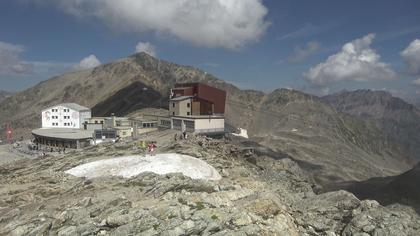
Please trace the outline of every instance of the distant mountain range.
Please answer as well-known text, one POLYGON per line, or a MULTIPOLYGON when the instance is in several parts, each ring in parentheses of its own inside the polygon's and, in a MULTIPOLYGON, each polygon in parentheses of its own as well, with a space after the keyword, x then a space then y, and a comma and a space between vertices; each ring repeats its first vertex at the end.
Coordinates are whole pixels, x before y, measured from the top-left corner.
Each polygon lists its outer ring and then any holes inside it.
MULTIPOLYGON (((399 174, 410 169, 413 164, 410 155, 415 148, 411 142, 404 143, 395 141, 388 133, 384 133, 375 121, 364 121, 363 116, 350 114, 345 110, 335 109, 336 105, 327 98, 320 98, 293 90, 279 89, 268 94, 258 91, 240 89, 198 69, 157 59, 144 53, 139 53, 123 59, 91 69, 69 73, 52 78, 24 91, 17 93, 0 103, 0 123, 11 119, 17 135, 29 136, 32 129, 40 126, 40 112, 44 107, 63 102, 74 102, 92 108, 94 116, 102 116, 111 114, 126 115, 145 107, 167 108, 169 90, 176 82, 202 82, 226 90, 228 94, 226 112, 226 120, 230 126, 246 128, 252 140, 270 149, 275 153, 285 153, 297 161, 321 183, 326 185, 338 181, 366 180, 373 177, 382 177, 399 174)), ((390 125, 401 131, 401 137, 418 137, 413 134, 403 134, 410 131, 405 125, 417 125, 411 116, 405 120, 406 114, 390 125)), ((399 111, 409 110, 410 106, 400 102, 393 107, 399 111)), ((273 154, 273 158, 277 158, 277 154, 273 154)), ((378 118, 382 114, 377 112, 378 118)), ((412 109, 411 114, 416 111, 412 109)))
POLYGON ((359 90, 351 92, 343 92, 323 97, 322 100, 329 104, 341 112, 347 113, 365 120, 373 121, 377 127, 383 131, 392 139, 397 142, 403 147, 408 150, 411 156, 420 160, 420 109, 413 105, 409 104, 400 98, 394 97, 389 93, 382 91, 359 90))

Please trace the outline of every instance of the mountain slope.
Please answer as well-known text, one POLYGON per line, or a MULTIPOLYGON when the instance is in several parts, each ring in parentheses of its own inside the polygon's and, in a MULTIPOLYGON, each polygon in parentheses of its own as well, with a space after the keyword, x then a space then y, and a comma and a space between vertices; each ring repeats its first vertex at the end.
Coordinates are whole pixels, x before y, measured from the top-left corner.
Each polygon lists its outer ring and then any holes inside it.
POLYGON ((200 70, 156 59, 144 53, 140 53, 93 69, 65 74, 43 82, 25 91, 16 94, 0 104, 0 123, 11 119, 17 135, 29 134, 31 129, 39 126, 39 115, 42 108, 61 102, 75 102, 92 108, 94 115, 108 115, 112 113, 119 115, 126 115, 144 107, 166 108, 170 88, 177 82, 197 81, 207 83, 227 91, 226 120, 230 125, 247 129, 252 138, 261 144, 286 153, 295 159, 309 163, 308 168, 321 183, 340 180, 363 180, 373 177, 398 174, 411 168, 409 160, 403 149, 389 141, 376 127, 357 118, 345 115, 322 103, 319 98, 296 91, 282 89, 266 94, 258 91, 248 90, 243 91, 200 70))
POLYGON ((398 203, 413 206, 420 214, 420 189, 417 187, 420 186, 420 163, 412 169, 400 175, 381 178, 374 178, 358 182, 344 182, 329 190, 345 189, 351 192, 361 199, 375 199, 384 205, 388 205, 398 203))
MULTIPOLYGON (((58 103, 71 101, 89 107, 93 108, 94 115, 103 115, 113 112, 119 115, 123 115, 139 108, 151 106, 159 106, 160 103, 149 103, 144 101, 131 99, 148 98, 151 94, 154 99, 149 99, 149 102, 160 96, 166 102, 169 89, 175 82, 199 81, 216 82, 221 82, 211 76, 191 67, 186 67, 163 61, 154 58, 144 53, 140 53, 120 60, 113 63, 102 65, 96 68, 87 70, 74 72, 65 74, 40 83, 29 89, 16 94, 0 104, 0 122, 7 120, 12 120, 17 135, 22 135, 27 134, 31 129, 39 126, 39 115, 42 108, 58 103), (113 96, 120 101, 109 105, 106 101, 113 96), (101 107, 108 107, 106 111, 101 109, 101 107), (136 95, 131 98, 130 95, 136 95), (119 91, 122 96, 118 95, 119 91), (149 90, 142 90, 146 88, 149 90)), ((161 106, 167 107, 166 103, 161 106)))
POLYGON ((264 96, 260 99, 260 103, 249 117, 250 121, 249 131, 259 143, 277 150, 285 151, 296 160, 312 163, 310 170, 318 181, 323 184, 349 179, 358 180, 366 179, 370 176, 382 176, 399 174, 403 170, 407 170, 411 163, 405 150, 384 137, 383 133, 372 124, 364 122, 360 119, 338 112, 331 107, 325 104, 317 97, 305 94, 299 91, 280 89, 264 96))
POLYGON ((11 92, 0 90, 0 103, 7 98, 13 95, 13 93, 11 92))
POLYGON ((420 159, 420 110, 416 107, 403 101, 402 99, 394 97, 390 94, 383 91, 359 90, 351 92, 344 92, 327 96, 322 98, 325 102, 336 108, 339 111, 343 112, 373 121, 379 129, 383 130, 388 136, 396 141, 406 149, 407 149, 412 157, 420 159))

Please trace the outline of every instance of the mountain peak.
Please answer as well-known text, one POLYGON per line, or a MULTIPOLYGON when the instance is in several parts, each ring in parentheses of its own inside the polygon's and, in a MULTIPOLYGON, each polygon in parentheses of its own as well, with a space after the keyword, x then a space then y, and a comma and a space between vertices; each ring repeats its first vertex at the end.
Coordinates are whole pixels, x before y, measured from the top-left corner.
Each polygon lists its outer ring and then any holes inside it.
POLYGON ((141 58, 145 58, 158 60, 157 58, 145 52, 139 52, 134 54, 133 54, 130 56, 128 57, 141 58))

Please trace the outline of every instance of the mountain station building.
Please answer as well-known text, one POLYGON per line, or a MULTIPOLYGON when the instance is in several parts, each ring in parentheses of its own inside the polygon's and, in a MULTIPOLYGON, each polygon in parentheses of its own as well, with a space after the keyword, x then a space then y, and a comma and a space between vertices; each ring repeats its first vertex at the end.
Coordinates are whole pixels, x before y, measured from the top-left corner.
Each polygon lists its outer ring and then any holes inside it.
POLYGON ((32 131, 32 136, 33 134, 35 144, 39 147, 48 147, 71 148, 78 149, 90 145, 93 139, 93 133, 83 129, 83 125, 87 120, 91 118, 91 111, 89 108, 73 103, 63 103, 50 107, 46 108, 41 111, 41 116, 42 128, 36 129, 32 131))
POLYGON ((171 128, 174 129, 194 133, 207 134, 224 133, 225 129, 225 117, 224 119, 226 96, 226 92, 217 88, 201 83, 184 83, 182 84, 176 84, 173 89, 172 87, 169 105, 169 110, 171 118, 171 128))
POLYGON ((91 111, 89 108, 73 103, 65 103, 59 104, 42 110, 42 128, 69 128, 78 129, 82 128, 85 121, 91 118, 91 111))

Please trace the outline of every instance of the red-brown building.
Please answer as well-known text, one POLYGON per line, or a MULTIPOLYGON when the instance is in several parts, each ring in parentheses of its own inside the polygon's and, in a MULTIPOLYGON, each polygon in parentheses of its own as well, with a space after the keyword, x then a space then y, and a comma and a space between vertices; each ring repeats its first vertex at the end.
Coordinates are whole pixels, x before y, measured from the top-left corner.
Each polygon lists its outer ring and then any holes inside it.
POLYGON ((169 110, 172 117, 172 128, 178 128, 183 129, 179 125, 183 124, 187 126, 187 130, 195 132, 199 132, 198 130, 209 132, 224 131, 224 119, 226 96, 226 92, 202 83, 184 83, 182 84, 176 84, 171 91, 171 97, 169 106, 169 110), (208 120, 208 122, 203 122, 204 118, 208 120))
MULTIPOLYGON (((184 100, 188 100, 191 102, 188 106, 186 110, 190 112, 190 115, 224 115, 225 111, 226 92, 222 90, 200 83, 185 83, 183 84, 176 84, 172 90, 171 101, 174 103, 184 100)), ((180 106, 181 114, 184 109, 180 106)))

